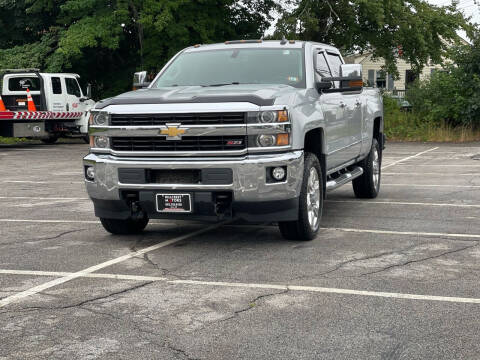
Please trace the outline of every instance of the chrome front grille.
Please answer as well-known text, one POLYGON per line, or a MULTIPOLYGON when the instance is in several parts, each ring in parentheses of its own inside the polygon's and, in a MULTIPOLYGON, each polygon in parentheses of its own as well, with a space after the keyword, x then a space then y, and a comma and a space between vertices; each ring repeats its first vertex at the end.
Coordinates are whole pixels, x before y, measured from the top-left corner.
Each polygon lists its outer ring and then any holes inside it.
POLYGON ((166 140, 166 136, 146 137, 111 137, 111 148, 116 151, 149 152, 154 151, 163 152, 186 151, 190 152, 195 151, 215 151, 238 150, 242 150, 246 149, 247 143, 247 136, 183 136, 181 140, 166 140))
POLYGON ((246 113, 239 112, 229 113, 204 113, 182 114, 112 114, 110 122, 111 126, 148 126, 165 125, 168 123, 180 123, 183 125, 205 125, 228 124, 246 124, 246 113))

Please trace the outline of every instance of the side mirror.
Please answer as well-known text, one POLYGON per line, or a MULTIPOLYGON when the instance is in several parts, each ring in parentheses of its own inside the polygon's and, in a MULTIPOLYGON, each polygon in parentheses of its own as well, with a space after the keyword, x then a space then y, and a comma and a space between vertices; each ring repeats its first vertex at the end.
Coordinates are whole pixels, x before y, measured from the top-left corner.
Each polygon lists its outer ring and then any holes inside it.
POLYGON ((134 73, 133 82, 133 90, 136 90, 142 88, 148 87, 150 84, 150 82, 146 82, 147 76, 147 71, 141 71, 143 72, 138 72, 134 73))
POLYGON ((340 76, 346 80, 342 80, 341 88, 347 89, 350 88, 354 88, 358 89, 363 87, 362 68, 362 64, 342 64, 340 68, 340 76))
POLYGON ((86 92, 86 97, 90 99, 92 96, 92 86, 89 82, 87 85, 86 92))
POLYGON ((363 88, 362 69, 362 64, 342 64, 340 67, 340 76, 336 77, 322 78, 323 81, 340 81, 340 89, 333 89, 336 91, 359 91, 363 88))
POLYGON ((326 90, 331 88, 332 86, 332 82, 328 81, 317 81, 315 84, 316 89, 320 92, 323 90, 326 90))

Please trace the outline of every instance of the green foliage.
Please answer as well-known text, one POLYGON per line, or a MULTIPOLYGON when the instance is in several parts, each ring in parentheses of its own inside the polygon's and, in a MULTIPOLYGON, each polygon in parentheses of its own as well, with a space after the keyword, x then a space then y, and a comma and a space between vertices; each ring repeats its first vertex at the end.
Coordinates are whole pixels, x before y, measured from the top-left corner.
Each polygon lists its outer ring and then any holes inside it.
POLYGON ((429 59, 438 64, 446 53, 446 43, 457 40, 456 29, 471 29, 455 5, 439 7, 430 5, 424 0, 297 0, 287 0, 290 4, 281 9, 286 0, 0 0, 0 26, 3 30, 0 39, 0 68, 38 67, 46 71, 71 71, 81 74, 83 84, 92 83, 96 99, 129 90, 134 70, 146 70, 152 73, 157 72, 169 58, 184 47, 199 43, 223 42, 228 39, 260 38, 271 25, 273 10, 282 14, 274 38, 283 36, 332 43, 347 52, 364 51, 373 47, 376 55, 387 59, 387 72, 395 73, 394 54, 398 44, 403 46, 404 56, 418 71, 429 59))
POLYGON ((472 28, 458 9, 455 1, 452 5, 439 7, 432 5, 423 0, 413 0, 409 1, 399 0, 290 0, 292 11, 285 10, 277 27, 276 38, 285 35, 291 38, 297 38, 313 40, 334 45, 344 50, 345 53, 362 52, 372 50, 374 57, 384 58, 386 62, 385 71, 398 77, 398 73, 395 62, 395 55, 400 44, 403 49, 403 58, 412 65, 413 69, 418 73, 428 62, 441 63, 448 50, 448 44, 458 40, 457 29, 464 29, 471 33, 472 28))
POLYGON ((472 45, 465 45, 454 48, 451 55, 453 63, 446 66, 445 71, 436 72, 427 80, 418 83, 407 93, 408 99, 413 106, 414 111, 427 120, 437 124, 445 123, 452 126, 467 126, 480 127, 480 39, 477 35, 472 45))
POLYGON ((89 82, 93 84, 94 96, 100 98, 117 94, 130 89, 134 70, 146 70, 156 73, 169 58, 184 47, 198 43, 222 42, 232 38, 259 38, 270 25, 272 19, 269 14, 276 5, 274 0, 81 0, 0 0, 0 25, 4 30, 0 39, 0 68, 36 67, 51 72, 73 71, 81 75, 83 84, 89 82))

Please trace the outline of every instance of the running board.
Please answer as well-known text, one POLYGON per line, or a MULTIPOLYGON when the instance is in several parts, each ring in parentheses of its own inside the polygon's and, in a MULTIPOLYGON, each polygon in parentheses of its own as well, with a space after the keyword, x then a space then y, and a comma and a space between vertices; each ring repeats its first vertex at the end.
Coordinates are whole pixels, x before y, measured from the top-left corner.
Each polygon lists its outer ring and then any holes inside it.
POLYGON ((327 181, 326 185, 326 189, 327 191, 331 191, 345 184, 362 175, 363 174, 363 170, 362 168, 358 166, 354 168, 349 172, 341 174, 340 176, 334 179, 327 181))

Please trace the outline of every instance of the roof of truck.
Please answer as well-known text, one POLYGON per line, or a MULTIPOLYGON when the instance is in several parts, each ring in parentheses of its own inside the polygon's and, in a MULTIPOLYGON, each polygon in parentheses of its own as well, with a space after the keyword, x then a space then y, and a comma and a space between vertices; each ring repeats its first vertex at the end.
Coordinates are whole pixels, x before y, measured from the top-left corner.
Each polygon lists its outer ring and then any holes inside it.
POLYGON ((250 48, 303 48, 307 44, 314 46, 320 46, 328 50, 338 51, 335 47, 325 44, 307 41, 287 40, 235 40, 231 41, 227 41, 223 43, 209 44, 204 45, 202 44, 195 45, 184 50, 187 52, 190 52, 206 50, 216 50, 232 48, 243 48, 241 47, 250 48))
MULTIPOLYGON (((57 77, 64 76, 72 76, 77 78, 81 77, 78 74, 74 73, 46 73, 40 72, 40 75, 45 76, 59 76, 57 77)), ((18 71, 20 72, 7 72, 3 75, 6 76, 18 76, 16 75, 25 76, 35 76, 37 75, 33 72, 29 71, 24 72, 18 71)))

